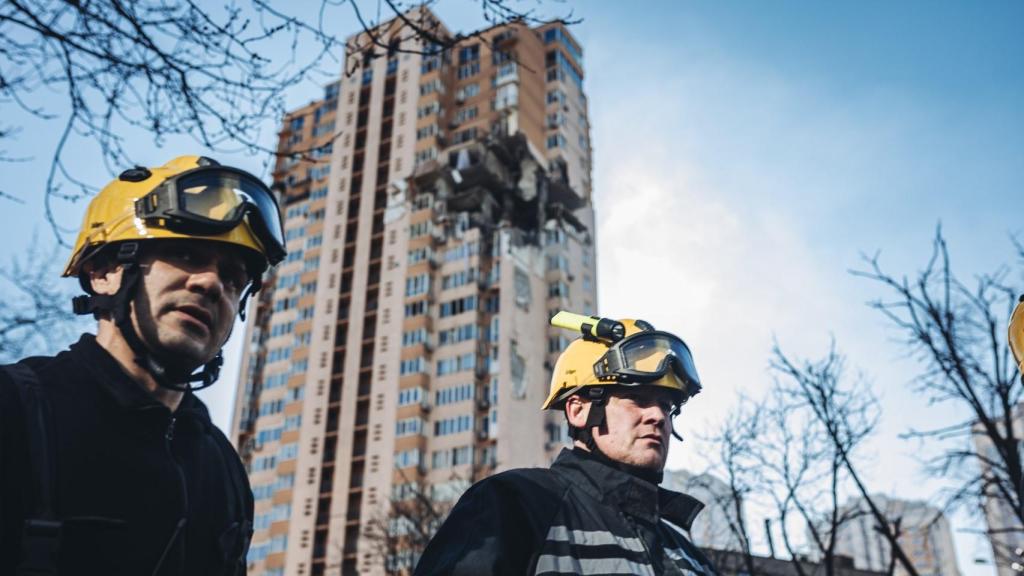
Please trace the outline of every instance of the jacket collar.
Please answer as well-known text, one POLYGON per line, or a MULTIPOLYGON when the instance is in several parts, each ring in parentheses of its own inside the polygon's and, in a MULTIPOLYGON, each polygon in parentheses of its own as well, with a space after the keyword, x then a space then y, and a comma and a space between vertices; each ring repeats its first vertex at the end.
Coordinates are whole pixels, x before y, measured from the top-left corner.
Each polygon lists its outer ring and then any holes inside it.
POLYGON ((655 524, 662 517, 689 531, 694 519, 704 506, 701 502, 691 496, 662 488, 611 466, 581 448, 563 449, 552 466, 552 470, 566 477, 570 483, 602 502, 618 508, 630 515, 655 524))
MULTIPOLYGON (((82 335, 78 342, 70 346, 71 353, 78 362, 92 377, 103 394, 110 398, 118 408, 127 412, 152 411, 169 414, 167 407, 130 377, 112 355, 97 342, 94 335, 86 333, 82 335)), ((207 426, 211 424, 207 408, 191 393, 186 393, 174 414, 179 418, 183 416, 189 417, 207 426)))

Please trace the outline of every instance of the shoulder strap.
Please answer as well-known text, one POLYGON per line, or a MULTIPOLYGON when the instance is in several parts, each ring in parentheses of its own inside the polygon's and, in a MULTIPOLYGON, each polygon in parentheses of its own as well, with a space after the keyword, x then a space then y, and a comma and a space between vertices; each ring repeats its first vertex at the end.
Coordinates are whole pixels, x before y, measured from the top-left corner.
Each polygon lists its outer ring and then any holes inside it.
POLYGON ((54 497, 55 489, 55 470, 51 407, 41 388, 39 380, 34 370, 22 363, 2 367, 15 384, 22 407, 25 420, 31 472, 38 490, 33 508, 33 516, 42 519, 53 519, 55 515, 54 497))
POLYGON ((18 576, 44 576, 57 574, 55 563, 57 559, 61 522, 56 519, 55 508, 55 475, 52 418, 50 405, 42 390, 36 372, 23 363, 0 366, 14 383, 26 423, 26 433, 29 455, 32 485, 38 487, 32 512, 26 520, 22 536, 23 560, 17 570, 18 576))

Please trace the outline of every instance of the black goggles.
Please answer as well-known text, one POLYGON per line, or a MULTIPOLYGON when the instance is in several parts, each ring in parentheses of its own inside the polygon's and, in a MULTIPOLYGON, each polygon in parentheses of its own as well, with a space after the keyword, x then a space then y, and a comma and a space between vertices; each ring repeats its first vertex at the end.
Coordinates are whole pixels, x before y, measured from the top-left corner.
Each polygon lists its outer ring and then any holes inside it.
POLYGON ((673 371, 684 386, 683 392, 687 398, 696 394, 701 390, 701 385, 690 350, 681 339, 670 333, 659 331, 646 331, 633 334, 613 344, 594 366, 594 372, 598 379, 611 382, 630 383, 648 383, 658 380, 673 371))
POLYGON ((270 189, 259 180, 247 172, 229 167, 216 165, 201 167, 184 172, 168 179, 152 191, 136 201, 136 215, 145 220, 160 219, 162 228, 189 235, 216 235, 228 232, 247 220, 249 228, 262 246, 264 255, 271 266, 283 260, 286 254, 281 214, 277 203, 270 189))

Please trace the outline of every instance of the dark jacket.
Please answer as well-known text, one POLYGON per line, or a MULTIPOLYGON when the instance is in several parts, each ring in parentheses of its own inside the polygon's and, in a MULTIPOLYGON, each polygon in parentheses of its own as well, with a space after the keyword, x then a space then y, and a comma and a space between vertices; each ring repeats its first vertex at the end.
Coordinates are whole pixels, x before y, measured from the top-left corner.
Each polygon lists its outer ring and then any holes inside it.
POLYGON ((683 535, 703 505, 687 495, 668 491, 613 467, 581 450, 563 450, 550 469, 513 469, 478 482, 464 494, 425 551, 415 571, 416 576, 445 575, 625 574, 652 575, 715 574, 705 556, 683 535))
MULTIPOLYGON (((79 342, 54 357, 33 357, 18 363, 33 369, 50 412, 54 477, 52 493, 56 518, 62 522, 59 544, 58 574, 151 575, 238 575, 246 573, 245 556, 252 531, 253 498, 243 464, 225 436, 211 422, 205 405, 191 394, 186 394, 174 414, 130 378, 91 335, 83 335, 79 342)), ((40 500, 40 483, 30 464, 28 426, 35 420, 26 417, 21 396, 24 392, 4 369, 0 374, 0 574, 14 574, 22 556, 23 525, 40 500)))

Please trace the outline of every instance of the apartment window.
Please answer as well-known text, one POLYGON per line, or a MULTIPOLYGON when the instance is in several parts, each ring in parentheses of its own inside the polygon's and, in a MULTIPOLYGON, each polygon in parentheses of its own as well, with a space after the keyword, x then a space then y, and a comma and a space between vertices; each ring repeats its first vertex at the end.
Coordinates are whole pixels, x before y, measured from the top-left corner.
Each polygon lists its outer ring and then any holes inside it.
POLYGON ((406 279, 406 290, 405 294, 407 297, 411 297, 423 294, 429 292, 430 288, 430 274, 423 273, 406 279))
POLYGON ((501 86, 497 89, 496 94, 494 108, 496 110, 501 110, 510 107, 516 106, 518 102, 518 85, 513 83, 501 86))
POLYGON ((444 93, 443 85, 440 79, 436 78, 427 82, 420 84, 419 89, 420 96, 425 96, 436 92, 439 93, 444 93))
POLYGON ((460 48, 458 53, 459 63, 462 64, 479 60, 480 52, 480 48, 479 44, 474 44, 460 48))
POLYGON ((477 105, 472 107, 460 109, 455 116, 455 121, 461 124, 467 121, 474 119, 478 116, 478 109, 477 105))
POLYGON ((294 322, 288 322, 272 324, 270 330, 270 337, 276 337, 292 333, 294 326, 294 322))
POLYGON ((416 135, 416 139, 420 140, 431 137, 437 134, 438 130, 436 124, 431 124, 417 129, 416 135))
POLYGON ((440 331, 438 334, 438 345, 441 346, 455 344, 466 341, 475 340, 478 334, 478 329, 476 324, 471 323, 440 331))
POLYGON ((428 310, 428 304, 424 299, 413 303, 406 304, 404 311, 407 318, 426 314, 428 310))
POLYGON ((408 253, 408 264, 415 264, 429 259, 431 255, 431 249, 428 247, 422 247, 417 249, 411 250, 408 253))
POLYGON ((420 434, 422 430, 423 420, 417 417, 412 418, 407 418, 396 421, 396 436, 399 437, 411 435, 420 434))
POLYGON ((434 451, 432 454, 432 468, 439 469, 468 464, 471 463, 472 449, 470 446, 463 446, 444 450, 434 451))
POLYGON ((272 455, 268 456, 260 457, 253 459, 251 467, 251 472, 260 472, 266 470, 270 470, 274 468, 276 464, 276 457, 272 455))
POLYGON ((410 239, 430 234, 432 230, 432 224, 429 220, 410 225, 409 230, 409 235, 410 239))
POLYGON ((474 393, 474 386, 471 382, 447 387, 435 391, 435 405, 439 406, 472 400, 474 393))
POLYGON ((460 65, 457 70, 457 79, 462 80, 474 76, 480 72, 480 65, 479 60, 468 64, 460 65))
POLYGON ((315 125, 312 132, 313 137, 318 137, 331 134, 334 132, 336 126, 334 121, 330 121, 322 124, 315 125))
POLYGON ((422 106, 417 109, 417 118, 422 118, 436 114, 440 112, 440 106, 439 102, 435 101, 423 106, 422 106))
POLYGON ((398 402, 398 406, 404 406, 414 404, 418 404, 423 399, 424 395, 423 388, 418 387, 399 390, 398 402))
POLYGON ((437 151, 436 147, 432 146, 430 147, 416 152, 414 162, 417 166, 423 163, 437 158, 437 151))
POLYGON ((417 357, 412 359, 402 360, 400 364, 400 375, 403 375, 426 372, 427 363, 424 357, 417 357))
POLYGON ((421 66, 421 74, 425 74, 430 72, 439 68, 441 64, 441 60, 440 56, 425 56, 422 61, 421 66))
POLYGON ((561 132, 549 135, 546 140, 546 145, 547 149, 564 148, 566 145, 566 138, 560 133, 561 132))
POLYGON ((569 298, 569 287, 565 282, 559 281, 549 283, 548 290, 548 298, 555 298, 560 297, 565 298, 569 298))
POLYGON ((281 446, 278 452, 278 460, 283 461, 297 458, 298 452, 298 443, 291 443, 281 446))
POLYGON ((435 421, 434 432, 434 436, 443 436, 453 434, 462 433, 473 429, 473 418, 469 415, 462 415, 454 417, 435 421))
POLYGON ((476 267, 472 267, 461 271, 442 276, 442 289, 447 289, 454 288, 475 282, 478 276, 476 267))
POLYGON ((270 363, 288 359, 291 357, 292 350, 292 346, 285 346, 283 347, 279 347, 271 348, 268 353, 265 362, 270 363))
POLYGON ((403 347, 416 345, 427 341, 428 334, 426 328, 419 328, 414 330, 403 332, 402 341, 402 345, 403 347))
POLYGON ((456 99, 463 101, 467 99, 475 96, 480 93, 479 83, 473 83, 465 86, 459 89, 456 93, 456 99))
POLYGON ((419 465, 420 459, 420 453, 419 449, 413 449, 404 451, 395 454, 395 464, 396 468, 402 468, 419 465))
POLYGON ((445 251, 444 258, 445 262, 453 262, 479 254, 478 253, 479 247, 477 243, 472 242, 457 245, 449 248, 445 251))
POLYGON ((436 374, 440 376, 474 369, 476 364, 476 357, 475 353, 468 353, 462 355, 438 360, 436 367, 436 374))
POLYGON ((476 310, 477 302, 475 294, 465 297, 443 302, 440 309, 440 317, 442 318, 476 310))

